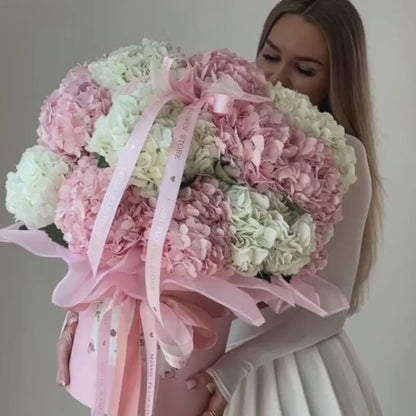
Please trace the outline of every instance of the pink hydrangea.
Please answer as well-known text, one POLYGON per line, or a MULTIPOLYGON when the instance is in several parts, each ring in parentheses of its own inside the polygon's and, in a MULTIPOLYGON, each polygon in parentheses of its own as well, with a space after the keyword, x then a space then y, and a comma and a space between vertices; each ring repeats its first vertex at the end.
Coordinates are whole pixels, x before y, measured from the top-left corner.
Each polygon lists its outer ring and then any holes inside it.
POLYGON ((69 71, 61 83, 60 87, 51 94, 45 101, 42 107, 39 119, 40 124, 38 129, 39 143, 56 153, 79 158, 85 146, 89 141, 93 133, 95 121, 102 115, 106 115, 111 107, 111 96, 109 91, 99 86, 92 80, 88 69, 79 65, 69 71))
POLYGON ((327 265, 328 253, 326 248, 323 247, 319 250, 318 250, 311 254, 310 262, 296 275, 303 279, 307 279, 312 276, 317 275, 319 271, 324 270, 327 265))
POLYGON ((328 261, 328 252, 326 248, 324 243, 327 226, 321 223, 317 223, 315 231, 316 245, 316 249, 311 255, 310 262, 301 269, 297 276, 304 279, 316 275, 320 271, 326 268, 328 261))
MULTIPOLYGON (((113 168, 98 168, 96 160, 92 157, 84 156, 79 161, 73 172, 67 177, 60 189, 59 198, 55 223, 64 233, 64 238, 68 243, 70 250, 76 253, 86 254, 96 218, 113 173, 113 168)), ((150 209, 145 200, 140 197, 135 186, 131 186, 126 190, 117 212, 109 234, 107 238, 103 256, 103 260, 110 265, 125 255, 127 251, 137 243, 143 235, 144 229, 141 218, 150 209)))
MULTIPOLYGON (((201 275, 213 275, 230 270, 231 260, 231 234, 229 226, 232 213, 229 204, 225 202, 223 194, 219 187, 219 182, 215 179, 203 176, 197 179, 192 185, 181 190, 167 236, 164 247, 162 267, 168 272, 189 278, 195 278, 201 275)), ((146 218, 148 231, 144 234, 142 243, 144 248, 143 257, 144 262, 146 253, 145 247, 148 241, 152 214, 146 218)), ((151 199, 151 205, 155 207, 155 200, 151 199)))
POLYGON ((222 153, 222 161, 227 165, 224 169, 228 174, 242 183, 246 183, 261 192, 268 190, 280 193, 286 196, 300 208, 311 215, 316 221, 326 224, 333 224, 341 219, 341 201, 343 193, 340 178, 340 173, 334 164, 332 149, 326 142, 307 136, 302 132, 292 127, 281 113, 268 104, 259 104, 255 105, 240 102, 235 105, 233 113, 228 116, 214 116, 214 122, 219 129, 220 143, 218 144, 222 153))
POLYGON ((196 88, 200 91, 205 86, 210 84, 218 79, 223 75, 229 75, 237 82, 243 91, 256 95, 267 96, 267 84, 264 73, 257 67, 255 63, 250 63, 243 58, 227 50, 219 50, 210 52, 200 53, 191 58, 190 61, 195 70, 196 76, 196 88))

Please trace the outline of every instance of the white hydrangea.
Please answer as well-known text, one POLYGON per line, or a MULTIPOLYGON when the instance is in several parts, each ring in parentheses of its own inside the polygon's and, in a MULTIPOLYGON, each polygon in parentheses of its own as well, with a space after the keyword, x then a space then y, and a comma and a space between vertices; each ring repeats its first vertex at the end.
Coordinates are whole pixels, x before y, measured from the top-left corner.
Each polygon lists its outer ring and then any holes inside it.
POLYGON ((302 214, 286 203, 283 197, 269 192, 262 194, 250 191, 244 186, 235 185, 228 188, 226 192, 226 199, 232 210, 232 231, 236 241, 232 246, 232 258, 233 266, 241 273, 252 276, 260 272, 289 275, 295 274, 310 261, 310 254, 316 250, 315 224, 310 214, 302 214))
POLYGON ((219 140, 217 128, 211 121, 211 113, 203 110, 200 114, 194 132, 193 140, 190 149, 188 156, 184 174, 184 180, 186 183, 202 173, 214 175, 214 171, 215 161, 220 158, 220 150, 216 143, 219 140))
POLYGON ((279 83, 274 86, 269 83, 268 88, 269 96, 273 101, 274 105, 283 113, 284 113, 295 126, 306 134, 328 142, 332 146, 334 157, 334 162, 341 173, 341 179, 342 185, 345 191, 357 180, 355 172, 356 157, 354 148, 346 144, 345 129, 339 125, 331 114, 320 112, 318 108, 311 103, 309 97, 289 89, 285 88, 279 83))
MULTIPOLYGON (((90 152, 96 153, 103 157, 110 166, 115 167, 119 159, 120 155, 141 115, 154 100, 156 96, 152 89, 151 81, 139 83, 129 95, 118 95, 114 100, 109 114, 98 119, 96 123, 96 129, 86 149, 90 152)), ((147 197, 156 196, 162 180, 163 171, 167 161, 175 127, 179 116, 185 107, 183 103, 170 101, 160 112, 151 129, 133 172, 130 183, 138 187, 142 196, 147 197)), ((215 142, 216 127, 210 120, 209 112, 201 113, 194 132, 194 138, 188 158, 185 174, 185 180, 191 180, 200 172, 213 173, 214 160, 219 157, 215 142)))
POLYGON ((68 164, 64 158, 55 154, 39 145, 35 145, 24 152, 15 172, 8 173, 7 177, 6 188, 7 192, 6 199, 6 207, 9 212, 15 216, 16 220, 22 221, 30 229, 37 229, 53 224, 58 201, 59 190, 70 168, 68 164))
POLYGON ((147 39, 144 39, 141 45, 133 45, 121 48, 116 50, 103 59, 89 64, 88 67, 92 75, 92 79, 98 84, 106 88, 110 89, 113 93, 117 92, 128 83, 139 77, 145 77, 149 75, 151 66, 157 64, 161 64, 164 58, 171 53, 176 52, 170 44, 165 42, 159 42, 147 39))

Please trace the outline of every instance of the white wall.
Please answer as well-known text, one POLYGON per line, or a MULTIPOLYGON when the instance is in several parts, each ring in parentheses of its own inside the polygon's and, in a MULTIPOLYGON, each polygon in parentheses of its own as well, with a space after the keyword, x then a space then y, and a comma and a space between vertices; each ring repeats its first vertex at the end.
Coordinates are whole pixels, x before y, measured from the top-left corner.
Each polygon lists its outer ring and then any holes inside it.
MULTIPOLYGON (((263 20, 276 1, 228 0, 197 1, 193 0, 118 0, 0 0, 0 183, 4 182, 7 171, 13 170, 23 150, 34 143, 38 112, 44 97, 52 91, 69 68, 78 62, 95 59, 103 53, 146 37, 168 40, 183 47, 188 52, 205 49, 228 47, 252 59, 263 20)), ((416 335, 413 319, 416 313, 413 297, 416 290, 412 261, 415 227, 410 215, 416 203, 416 188, 413 172, 416 147, 413 130, 416 89, 413 79, 416 73, 415 49, 412 44, 415 33, 413 21, 416 10, 414 0, 356 0, 355 4, 362 14, 368 33, 371 68, 374 91, 381 166, 386 192, 385 244, 372 280, 371 297, 363 311, 348 323, 348 330, 374 382, 386 415, 410 415, 415 413, 416 335)), ((87 415, 88 411, 55 386, 55 342, 64 313, 50 303, 50 295, 64 272, 64 264, 35 258, 18 248, 2 245, 0 249, 0 416, 50 416, 60 412, 63 416, 87 415)), ((1 202, 0 207, 0 223, 3 227, 12 221, 1 202)), ((0 186, 0 200, 4 202, 5 190, 0 186)))

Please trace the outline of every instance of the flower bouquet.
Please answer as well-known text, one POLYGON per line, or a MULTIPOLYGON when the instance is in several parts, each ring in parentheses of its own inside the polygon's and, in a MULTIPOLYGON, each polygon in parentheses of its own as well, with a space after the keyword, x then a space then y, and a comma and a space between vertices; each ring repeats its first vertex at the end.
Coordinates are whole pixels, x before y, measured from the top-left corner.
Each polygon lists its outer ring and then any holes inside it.
POLYGON ((75 380, 81 380, 84 357, 93 356, 94 379, 87 378, 88 398, 77 398, 93 408, 94 415, 135 415, 142 402, 146 416, 153 414, 159 361, 177 369, 183 368, 194 351, 213 348, 218 340, 214 319, 225 311, 257 326, 265 322, 258 305, 266 304, 278 314, 291 307, 303 307, 324 317, 348 308, 348 302, 338 289, 316 275, 326 266, 327 254, 325 247, 333 235, 334 224, 342 219, 342 197, 355 180, 355 151, 346 145, 344 129, 328 114, 319 112, 305 96, 266 81, 264 74, 253 64, 226 50, 201 53, 188 58, 166 43, 144 40, 142 44, 120 49, 90 64, 79 65, 70 70, 59 86, 45 101, 40 113, 37 144, 24 152, 15 172, 8 173, 6 207, 18 222, 0 231, 0 241, 17 243, 36 255, 64 259, 69 271, 53 292, 53 302, 60 307, 80 312, 84 320, 70 366, 75 380), (140 343, 146 347, 146 383, 142 383, 143 363, 140 343))

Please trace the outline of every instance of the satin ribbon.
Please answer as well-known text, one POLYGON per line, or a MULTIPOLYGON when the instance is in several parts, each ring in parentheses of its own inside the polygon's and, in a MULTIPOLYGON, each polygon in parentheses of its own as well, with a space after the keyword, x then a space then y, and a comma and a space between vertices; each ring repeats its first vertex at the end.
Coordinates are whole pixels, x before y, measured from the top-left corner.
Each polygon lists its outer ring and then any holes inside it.
POLYGON ((199 114, 203 106, 207 104, 211 106, 212 110, 220 114, 229 114, 233 107, 234 100, 242 100, 258 103, 271 101, 267 97, 251 95, 244 92, 230 76, 225 75, 204 90, 199 98, 194 89, 194 81, 193 70, 189 63, 182 58, 175 57, 164 60, 164 67, 159 76, 161 89, 170 87, 169 91, 161 95, 145 112, 135 127, 120 156, 93 228, 88 253, 94 276, 96 275, 107 237, 116 212, 148 134, 159 112, 168 101, 178 100, 188 104, 179 118, 174 133, 174 138, 160 188, 158 199, 148 241, 145 274, 148 302, 160 322, 162 322, 160 307, 160 278, 163 247, 166 236, 173 213, 194 131, 199 114), (187 63, 182 80, 177 80, 171 74, 171 68, 179 58, 187 63))

